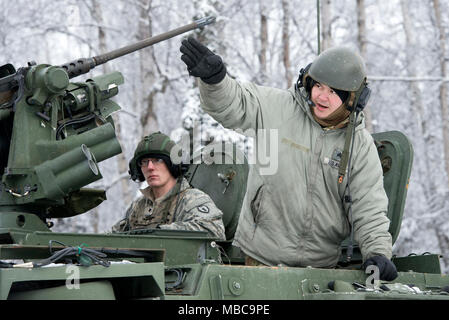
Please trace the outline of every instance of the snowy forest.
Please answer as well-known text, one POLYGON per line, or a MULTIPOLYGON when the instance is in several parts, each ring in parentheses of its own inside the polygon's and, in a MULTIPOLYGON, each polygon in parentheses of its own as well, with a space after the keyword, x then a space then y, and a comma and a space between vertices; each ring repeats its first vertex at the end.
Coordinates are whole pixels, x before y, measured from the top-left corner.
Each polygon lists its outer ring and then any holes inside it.
POLYGON ((357 49, 365 59, 372 93, 369 104, 365 111, 368 130, 372 133, 395 130, 403 132, 414 145, 414 161, 401 230, 393 252, 397 256, 429 252, 441 254, 445 273, 449 272, 449 141, 448 74, 449 2, 438 0, 245 0, 78 0, 0 0, 0 64, 12 63, 18 69, 31 61, 59 65, 83 57, 92 57, 190 23, 196 19, 211 15, 216 17, 215 23, 107 63, 76 79, 79 83, 90 77, 117 70, 124 75, 125 83, 119 87, 119 94, 113 99, 123 108, 113 115, 117 134, 123 151, 120 155, 99 163, 103 179, 89 186, 106 189, 108 200, 85 214, 68 219, 54 219, 54 231, 105 233, 123 216, 128 205, 139 193, 138 189, 144 187, 129 179, 128 165, 137 144, 144 135, 160 130, 176 140, 200 123, 202 128, 200 141, 233 141, 243 148, 250 148, 251 141, 233 131, 224 129, 201 110, 195 79, 189 76, 179 50, 182 39, 192 34, 224 59, 229 75, 239 80, 280 88, 290 88, 296 81, 299 71, 314 59, 319 51, 337 45, 343 45, 357 49))

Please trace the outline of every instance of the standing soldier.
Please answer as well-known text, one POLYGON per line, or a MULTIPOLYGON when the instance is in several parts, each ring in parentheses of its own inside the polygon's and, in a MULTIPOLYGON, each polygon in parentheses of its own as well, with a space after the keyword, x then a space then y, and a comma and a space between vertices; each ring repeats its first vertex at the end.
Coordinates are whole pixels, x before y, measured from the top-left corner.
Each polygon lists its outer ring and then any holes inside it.
MULTIPOLYGON (((182 42, 180 50, 183 54, 181 58, 187 66, 189 74, 199 78, 198 85, 203 109, 226 128, 246 130, 257 129, 257 145, 268 145, 266 135, 259 133, 260 129, 277 130, 278 169, 275 174, 267 175, 257 174, 259 170, 253 170, 248 179, 248 186, 233 244, 241 249, 247 258, 247 264, 254 264, 321 267, 327 268, 336 266, 340 258, 342 241, 351 234, 359 245, 365 266, 377 265, 381 280, 394 280, 398 273, 390 260, 392 253, 392 238, 388 231, 390 222, 387 216, 388 199, 383 187, 383 174, 377 151, 371 136, 364 126, 363 108, 370 94, 366 81, 364 62, 358 54, 344 47, 331 48, 318 56, 312 64, 302 70, 296 86, 287 90, 265 87, 250 83, 241 83, 228 76, 222 59, 192 37, 182 42)), ((256 169, 263 165, 258 163, 256 169)))
POLYGON ((190 186, 188 182, 183 176, 183 170, 181 164, 174 164, 170 157, 170 153, 175 144, 168 136, 159 131, 143 138, 137 147, 129 165, 132 180, 147 181, 148 187, 141 190, 143 196, 132 202, 127 211, 125 217, 113 226, 112 231, 117 232, 126 231, 143 228, 153 228, 177 230, 184 230, 207 231, 209 235, 221 240, 225 240, 225 232, 222 217, 222 211, 218 209, 210 197, 205 193, 190 186))

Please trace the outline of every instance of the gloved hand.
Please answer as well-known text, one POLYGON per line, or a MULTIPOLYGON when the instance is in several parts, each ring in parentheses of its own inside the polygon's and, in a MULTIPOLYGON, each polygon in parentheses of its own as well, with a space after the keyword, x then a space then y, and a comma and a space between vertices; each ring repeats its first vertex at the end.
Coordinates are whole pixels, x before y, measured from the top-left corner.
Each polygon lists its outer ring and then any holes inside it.
POLYGON ((181 58, 187 66, 189 74, 196 77, 200 77, 205 83, 214 84, 218 83, 223 80, 226 74, 226 68, 220 56, 215 54, 205 46, 200 43, 191 36, 187 40, 183 40, 180 50, 183 54, 181 58))
POLYGON ((396 267, 395 266, 392 261, 385 257, 380 255, 378 255, 367 259, 363 264, 362 267, 365 271, 368 266, 372 265, 376 265, 379 269, 379 274, 380 280, 391 281, 395 279, 398 276, 396 267))

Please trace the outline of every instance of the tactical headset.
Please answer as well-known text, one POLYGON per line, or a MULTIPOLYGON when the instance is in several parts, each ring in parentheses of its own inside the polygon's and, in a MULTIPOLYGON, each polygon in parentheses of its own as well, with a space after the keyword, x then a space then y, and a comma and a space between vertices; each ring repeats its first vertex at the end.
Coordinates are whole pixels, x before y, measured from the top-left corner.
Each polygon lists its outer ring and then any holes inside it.
MULTIPOLYGON (((366 106, 371 94, 371 89, 369 88, 365 78, 359 89, 356 91, 351 91, 349 97, 347 100, 342 102, 346 104, 346 109, 351 112, 355 111, 358 112, 362 111, 366 106), (356 106, 354 109, 354 104, 356 106)), ((311 106, 314 104, 311 100, 311 92, 313 85, 317 82, 309 75, 309 71, 313 63, 309 63, 305 68, 301 68, 298 78, 296 82, 295 87, 299 94, 304 97, 309 105, 311 106), (307 95, 305 98, 298 89, 302 87, 306 90, 307 95)))

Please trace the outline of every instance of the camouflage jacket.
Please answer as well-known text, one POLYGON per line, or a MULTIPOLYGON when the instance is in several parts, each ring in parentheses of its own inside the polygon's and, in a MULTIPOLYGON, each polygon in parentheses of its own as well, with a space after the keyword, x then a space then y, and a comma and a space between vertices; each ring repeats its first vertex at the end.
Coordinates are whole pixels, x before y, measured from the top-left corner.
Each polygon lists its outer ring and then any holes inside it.
POLYGON ((210 197, 205 193, 198 189, 192 188, 184 177, 180 183, 178 182, 168 193, 156 200, 150 187, 140 190, 143 195, 131 203, 126 212, 125 218, 116 223, 112 228, 112 232, 120 232, 143 228, 154 228, 178 230, 208 231, 210 235, 225 241, 225 232, 222 217, 222 211, 218 209, 210 197))

